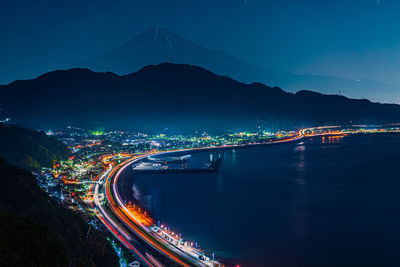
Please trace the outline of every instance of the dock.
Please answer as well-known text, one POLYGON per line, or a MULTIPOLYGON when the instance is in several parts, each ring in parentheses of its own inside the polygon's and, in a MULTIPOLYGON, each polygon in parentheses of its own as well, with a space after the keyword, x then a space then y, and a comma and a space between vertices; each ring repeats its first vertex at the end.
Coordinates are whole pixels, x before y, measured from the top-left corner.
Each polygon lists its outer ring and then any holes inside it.
POLYGON ((218 172, 222 160, 221 158, 217 158, 217 159, 210 161, 206 162, 203 168, 168 168, 168 166, 161 166, 157 164, 153 165, 148 165, 144 168, 132 167, 133 173, 136 174, 155 174, 176 173, 213 173, 218 172))

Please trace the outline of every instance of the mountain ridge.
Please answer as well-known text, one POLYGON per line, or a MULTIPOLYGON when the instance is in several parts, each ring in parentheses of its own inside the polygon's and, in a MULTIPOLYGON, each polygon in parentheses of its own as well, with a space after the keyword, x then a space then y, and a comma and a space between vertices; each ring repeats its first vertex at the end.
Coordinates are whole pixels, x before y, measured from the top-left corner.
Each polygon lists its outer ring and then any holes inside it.
POLYGON ((0 180, 2 184, 0 191, 0 210, 1 226, 0 233, 4 234, 0 240, 1 251, 0 264, 4 266, 83 266, 118 266, 118 257, 104 235, 94 228, 89 232, 90 226, 76 213, 63 207, 51 198, 43 191, 39 187, 34 176, 29 172, 10 165, 0 157, 0 180))
POLYGON ((200 66, 220 75, 228 76, 244 83, 259 82, 281 87, 291 92, 302 90, 309 90, 332 94, 340 93, 349 97, 358 98, 366 98, 388 103, 400 102, 400 86, 387 84, 372 80, 352 80, 343 78, 319 75, 299 74, 272 70, 267 68, 253 65, 223 52, 203 47, 167 29, 159 27, 153 27, 132 38, 117 48, 75 65, 81 67, 86 67, 96 71, 111 71, 121 75, 137 71, 145 66, 163 63, 192 64, 200 66))
POLYGON ((64 144, 42 132, 34 131, 21 128, 20 127, 10 126, 0 123, 0 157, 6 159, 9 163, 28 170, 40 170, 41 167, 52 167, 54 163, 62 160, 66 160, 70 153, 69 149, 64 144))
POLYGON ((323 94, 304 90, 296 93, 287 92, 277 87, 272 87, 259 83, 246 84, 224 76, 218 75, 201 67, 184 64, 163 63, 163 64, 147 66, 134 73, 120 76, 109 72, 100 73, 85 69, 74 69, 49 72, 35 79, 15 82, 0 88, 5 97, 0 102, 3 113, 11 114, 12 120, 39 128, 73 125, 84 127, 104 127, 128 129, 135 129, 141 131, 161 131, 168 129, 180 132, 199 130, 229 130, 250 129, 260 127, 267 129, 287 129, 336 123, 345 124, 355 122, 364 124, 379 123, 392 123, 400 120, 400 105, 374 103, 367 100, 350 99, 344 96, 323 94), (30 110, 29 114, 22 111, 30 110))
POLYGON ((68 159, 71 154, 66 145, 45 133, 7 125, 0 123, 0 181, 2 185, 0 189, 0 246, 0 266, 118 266, 118 258, 111 245, 101 233, 86 223, 81 216, 61 205, 44 192, 39 186, 36 179, 31 171, 40 172, 42 167, 51 167, 57 162, 68 159))

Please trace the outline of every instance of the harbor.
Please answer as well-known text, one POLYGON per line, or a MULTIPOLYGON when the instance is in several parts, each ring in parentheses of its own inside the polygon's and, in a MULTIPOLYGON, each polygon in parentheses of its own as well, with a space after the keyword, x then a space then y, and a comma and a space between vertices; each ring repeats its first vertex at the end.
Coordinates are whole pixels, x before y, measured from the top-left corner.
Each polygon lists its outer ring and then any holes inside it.
POLYGON ((134 173, 139 174, 149 173, 150 174, 161 173, 159 174, 168 173, 193 173, 218 172, 222 159, 220 156, 214 159, 211 153, 210 158, 204 162, 203 167, 188 167, 188 162, 191 158, 191 155, 186 155, 173 157, 159 158, 155 158, 149 157, 144 159, 136 164, 132 164, 132 169, 134 173))

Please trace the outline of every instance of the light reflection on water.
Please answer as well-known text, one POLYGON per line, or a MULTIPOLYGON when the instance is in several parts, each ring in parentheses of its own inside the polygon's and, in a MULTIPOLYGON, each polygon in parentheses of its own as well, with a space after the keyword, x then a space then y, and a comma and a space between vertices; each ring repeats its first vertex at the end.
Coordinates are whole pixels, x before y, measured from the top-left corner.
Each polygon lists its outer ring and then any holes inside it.
POLYGON ((293 155, 295 162, 295 174, 294 180, 297 184, 295 197, 293 203, 293 218, 294 218, 293 222, 292 235, 296 237, 296 239, 300 239, 307 235, 309 226, 308 223, 308 212, 304 205, 308 202, 308 193, 307 182, 305 173, 306 167, 306 142, 301 142, 294 147, 294 155, 293 155))
MULTIPOLYGON (((148 202, 156 219, 166 222, 189 238, 197 241, 205 247, 214 249, 217 254, 229 258, 235 258, 234 262, 246 266, 340 266, 343 260, 361 265, 400 266, 400 257, 395 249, 400 238, 400 231, 397 227, 400 223, 400 200, 397 162, 400 157, 400 139, 396 136, 348 136, 341 138, 328 139, 316 138, 299 143, 221 152, 223 159, 220 172, 213 174, 151 175, 139 175, 134 183, 135 193, 141 201, 148 202), (386 240, 378 245, 375 240, 386 240), (330 256, 335 250, 335 257, 330 256), (152 196, 147 198, 142 195, 152 196)), ((209 158, 209 153, 192 155, 193 158, 209 158)))

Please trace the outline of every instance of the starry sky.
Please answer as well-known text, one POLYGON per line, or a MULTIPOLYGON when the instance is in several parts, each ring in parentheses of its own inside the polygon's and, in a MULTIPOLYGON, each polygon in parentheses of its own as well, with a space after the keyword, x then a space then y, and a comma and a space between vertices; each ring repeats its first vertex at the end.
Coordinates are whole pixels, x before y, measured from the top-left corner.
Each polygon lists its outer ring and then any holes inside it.
POLYGON ((320 74, 355 79, 372 79, 393 84, 400 84, 400 1, 389 0, 229 0, 41 0, 15 0, 0 2, 0 84, 7 83, 16 79, 31 78, 48 71, 72 65, 77 62, 96 56, 119 46, 136 35, 153 26, 164 27, 184 37, 208 48, 219 50, 253 64, 281 71, 310 74, 320 74))

